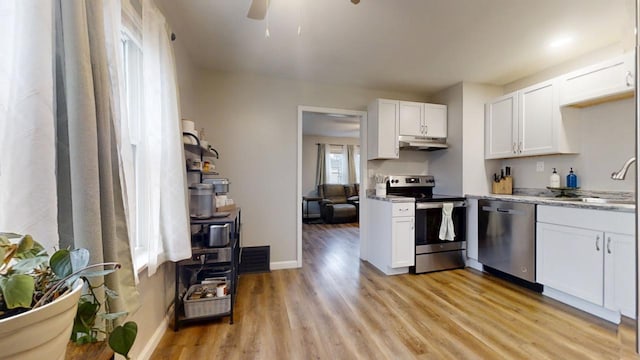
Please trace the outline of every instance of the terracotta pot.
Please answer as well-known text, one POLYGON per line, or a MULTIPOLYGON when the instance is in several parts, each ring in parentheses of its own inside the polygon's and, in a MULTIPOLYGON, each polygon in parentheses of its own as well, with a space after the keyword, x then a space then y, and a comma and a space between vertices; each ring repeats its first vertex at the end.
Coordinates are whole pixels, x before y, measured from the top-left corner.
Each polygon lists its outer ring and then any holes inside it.
POLYGON ((15 359, 28 360, 55 359, 64 360, 66 348, 69 341, 79 299, 84 282, 79 278, 74 285, 73 291, 62 296, 53 302, 34 310, 28 311, 6 319, 0 320, 0 359, 15 359))

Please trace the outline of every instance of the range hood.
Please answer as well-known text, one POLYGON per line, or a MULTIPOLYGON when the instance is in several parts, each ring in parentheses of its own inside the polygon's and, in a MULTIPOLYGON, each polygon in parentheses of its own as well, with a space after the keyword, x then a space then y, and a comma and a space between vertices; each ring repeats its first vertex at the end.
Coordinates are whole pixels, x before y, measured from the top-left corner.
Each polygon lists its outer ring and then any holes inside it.
POLYGON ((400 149, 418 150, 427 151, 432 151, 444 149, 448 148, 445 138, 429 138, 425 137, 403 136, 399 136, 399 145, 400 149))

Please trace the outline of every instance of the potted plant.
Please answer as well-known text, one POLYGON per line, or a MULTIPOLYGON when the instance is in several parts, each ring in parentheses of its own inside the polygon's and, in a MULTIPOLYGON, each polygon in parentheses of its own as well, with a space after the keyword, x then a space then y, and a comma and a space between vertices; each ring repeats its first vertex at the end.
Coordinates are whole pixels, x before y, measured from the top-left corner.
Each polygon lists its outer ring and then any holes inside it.
MULTIPOLYGON (((44 358, 63 359, 70 335, 73 331, 72 340, 81 343, 96 341, 98 332, 105 332, 108 338, 108 343, 115 352, 127 357, 137 334, 137 325, 132 321, 119 326, 111 327, 112 322, 127 313, 108 313, 100 313, 100 308, 104 305, 96 298, 94 290, 105 285, 92 286, 87 279, 93 276, 106 276, 121 267, 118 263, 105 263, 89 265, 89 252, 85 249, 69 250, 65 249, 59 250, 49 257, 42 246, 29 235, 21 235, 9 233, 0 233, 0 346, 3 350, 1 358, 40 359, 44 358), (102 316, 108 325, 106 330, 97 329, 94 322, 98 316, 102 316), (87 284, 88 294, 81 295, 84 282, 87 284)), ((112 297, 118 295, 105 288, 105 294, 112 297)))

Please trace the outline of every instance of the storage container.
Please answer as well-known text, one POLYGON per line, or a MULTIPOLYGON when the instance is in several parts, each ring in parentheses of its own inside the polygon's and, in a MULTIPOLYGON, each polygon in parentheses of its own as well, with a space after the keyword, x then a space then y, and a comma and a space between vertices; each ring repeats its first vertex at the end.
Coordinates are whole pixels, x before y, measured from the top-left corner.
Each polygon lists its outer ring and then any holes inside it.
POLYGON ((198 183, 194 183, 189 187, 190 199, 189 205, 190 213, 190 217, 198 219, 212 218, 215 209, 213 201, 213 190, 214 186, 212 184, 198 183))
POLYGON ((228 179, 224 178, 216 178, 214 179, 204 179, 203 181, 204 183, 213 185, 213 192, 216 194, 227 194, 229 191, 229 185, 230 183, 228 179))
POLYGON ((192 285, 187 292, 184 299, 185 318, 190 318, 205 317, 229 313, 231 306, 231 295, 227 295, 220 297, 215 296, 213 297, 188 300, 192 293, 198 289, 207 289, 215 294, 217 285, 217 283, 213 284, 200 284, 192 285))

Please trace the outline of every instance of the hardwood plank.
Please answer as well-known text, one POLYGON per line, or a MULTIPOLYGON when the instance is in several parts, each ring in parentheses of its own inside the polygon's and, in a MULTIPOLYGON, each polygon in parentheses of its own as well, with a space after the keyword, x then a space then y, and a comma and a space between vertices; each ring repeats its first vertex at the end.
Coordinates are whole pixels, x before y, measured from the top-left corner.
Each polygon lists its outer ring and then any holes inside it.
POLYGON ((622 325, 617 326, 491 275, 468 269, 464 269, 417 275, 385 276, 368 263, 359 261, 358 224, 331 225, 306 223, 303 227, 303 268, 266 273, 241 275, 234 325, 222 320, 185 326, 178 333, 168 330, 151 358, 158 359, 485 359, 640 359, 635 352, 635 321, 626 318, 622 325))

